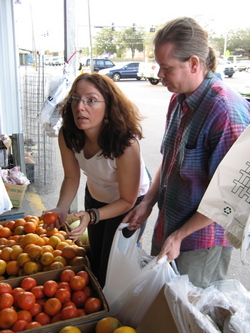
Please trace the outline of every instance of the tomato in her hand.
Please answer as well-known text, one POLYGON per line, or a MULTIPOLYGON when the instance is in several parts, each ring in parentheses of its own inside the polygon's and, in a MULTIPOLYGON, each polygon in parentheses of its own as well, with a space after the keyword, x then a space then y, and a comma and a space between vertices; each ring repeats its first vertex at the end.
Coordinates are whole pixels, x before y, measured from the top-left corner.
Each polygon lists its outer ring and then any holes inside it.
POLYGON ((55 224, 57 220, 58 221, 59 221, 59 217, 56 213, 52 212, 48 212, 43 215, 43 220, 44 224, 48 225, 53 224, 55 224))

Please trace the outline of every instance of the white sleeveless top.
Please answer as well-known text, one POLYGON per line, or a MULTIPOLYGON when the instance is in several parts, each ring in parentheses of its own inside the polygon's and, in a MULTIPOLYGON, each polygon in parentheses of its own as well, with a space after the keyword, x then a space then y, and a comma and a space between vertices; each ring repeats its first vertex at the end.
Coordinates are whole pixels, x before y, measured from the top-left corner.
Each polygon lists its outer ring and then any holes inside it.
MULTIPOLYGON (((90 193, 92 197, 98 201, 105 203, 111 203, 120 198, 117 177, 117 172, 116 159, 107 159, 100 155, 100 151, 90 159, 86 159, 82 150, 80 153, 75 153, 75 157, 76 157, 83 172, 87 177, 87 185, 90 193)), ((149 187, 149 179, 142 156, 141 157, 141 168, 140 183, 138 197, 146 194, 149 187)))

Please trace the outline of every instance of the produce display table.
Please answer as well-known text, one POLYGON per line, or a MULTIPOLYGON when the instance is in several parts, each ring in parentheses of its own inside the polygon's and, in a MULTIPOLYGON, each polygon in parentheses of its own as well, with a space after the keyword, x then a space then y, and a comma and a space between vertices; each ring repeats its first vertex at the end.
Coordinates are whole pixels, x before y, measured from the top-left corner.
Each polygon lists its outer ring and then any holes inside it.
POLYGON ((12 208, 11 210, 4 213, 0 215, 0 221, 14 220, 19 218, 23 218, 25 217, 25 213, 23 208, 22 206, 18 208, 12 208))

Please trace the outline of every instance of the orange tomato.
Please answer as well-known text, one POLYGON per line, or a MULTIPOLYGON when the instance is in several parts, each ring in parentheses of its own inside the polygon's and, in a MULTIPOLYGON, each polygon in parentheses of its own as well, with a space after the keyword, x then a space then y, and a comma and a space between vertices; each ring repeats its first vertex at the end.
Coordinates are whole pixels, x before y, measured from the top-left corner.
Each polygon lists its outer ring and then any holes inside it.
POLYGON ((45 282, 43 286, 44 288, 43 287, 44 292, 47 297, 53 297, 58 289, 58 284, 57 282, 52 280, 49 280, 45 282))
POLYGON ((37 303, 34 304, 34 305, 29 311, 32 317, 35 317, 38 313, 42 312, 43 307, 42 306, 41 304, 37 303))
POLYGON ((25 330, 32 329, 37 327, 41 327, 42 325, 42 324, 36 321, 31 321, 33 322, 28 323, 25 328, 25 330))
POLYGON ((78 316, 83 316, 87 315, 86 311, 82 308, 78 308, 78 316))
POLYGON ((32 293, 28 291, 24 291, 26 292, 21 292, 17 294, 17 300, 18 306, 22 309, 26 310, 30 310, 34 305, 36 301, 36 299, 33 293, 32 293))
POLYGON ((36 299, 41 299, 45 297, 44 289, 43 285, 37 285, 39 286, 34 286, 30 291, 34 294, 36 299))
POLYGON ((70 281, 72 277, 76 275, 74 271, 70 269, 64 269, 66 270, 62 271, 60 278, 61 281, 64 282, 68 282, 70 281))
POLYGON ((78 317, 78 310, 76 306, 74 305, 69 305, 65 307, 61 310, 61 316, 62 320, 70 319, 73 318, 78 317))
POLYGON ((68 289, 60 288, 56 291, 55 296, 61 303, 62 304, 69 300, 70 300, 71 296, 71 292, 68 289))
POLYGON ((85 278, 81 276, 77 275, 73 277, 72 277, 70 281, 69 282, 70 286, 74 291, 81 290, 87 285, 87 281, 86 278, 85 278))
POLYGON ((20 286, 26 290, 30 290, 34 287, 37 286, 37 283, 35 279, 31 277, 25 277, 21 282, 20 286))
POLYGON ((21 320, 17 320, 11 328, 12 331, 15 332, 19 332, 25 330, 26 327, 28 323, 26 320, 20 319, 21 320))
POLYGON ((14 305, 17 306, 18 306, 18 295, 20 292, 24 292, 26 290, 20 287, 15 287, 12 292, 12 296, 14 297, 14 305))
POLYGON ((83 307, 84 304, 87 298, 86 294, 81 290, 77 291, 76 291, 72 293, 71 298, 71 299, 75 304, 77 308, 83 307))
POLYGON ((37 314, 34 319, 43 326, 49 324, 51 321, 50 316, 44 312, 40 312, 42 313, 37 314))
POLYGON ((88 285, 86 285, 83 289, 84 293, 86 294, 87 298, 91 297, 93 295, 93 291, 91 287, 88 285))
POLYGON ((12 308, 5 308, 0 311, 0 328, 2 329, 6 329, 11 328, 12 325, 16 322, 18 317, 17 316, 17 312, 12 308))
POLYGON ((77 271, 77 275, 85 277, 86 281, 86 284, 90 283, 89 282, 89 275, 87 271, 82 270, 78 272, 77 271))
POLYGON ((50 297, 52 298, 47 299, 44 305, 44 312, 50 316, 54 316, 55 315, 61 310, 62 306, 62 305, 59 299, 55 297, 50 297))
POLYGON ((14 296, 13 298, 12 294, 8 293, 5 293, 0 296, 0 310, 5 309, 3 308, 8 308, 12 306, 14 302, 14 296))
POLYGON ((10 284, 4 282, 0 282, 0 295, 2 295, 4 293, 12 293, 12 288, 10 284))
POLYGON ((59 282, 58 284, 59 290, 61 288, 66 289, 70 291, 71 291, 71 288, 69 282, 59 282))
POLYGON ((20 310, 17 312, 18 320, 24 320, 28 322, 31 322, 32 320, 32 313, 31 315, 30 311, 26 310, 20 310))
POLYGON ((52 316, 51 321, 51 323, 54 323, 62 320, 60 311, 59 313, 55 314, 57 315, 52 316))

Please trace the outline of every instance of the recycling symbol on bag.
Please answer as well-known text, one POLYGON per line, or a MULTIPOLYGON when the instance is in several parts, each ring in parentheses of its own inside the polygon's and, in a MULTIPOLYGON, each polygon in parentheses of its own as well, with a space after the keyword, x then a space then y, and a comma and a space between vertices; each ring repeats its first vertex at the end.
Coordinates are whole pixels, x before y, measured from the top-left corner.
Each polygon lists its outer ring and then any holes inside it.
POLYGON ((228 207, 226 207, 223 209, 224 213, 228 215, 231 214, 232 210, 231 208, 227 206, 228 207))

